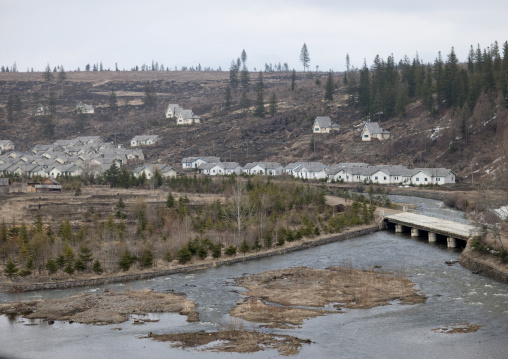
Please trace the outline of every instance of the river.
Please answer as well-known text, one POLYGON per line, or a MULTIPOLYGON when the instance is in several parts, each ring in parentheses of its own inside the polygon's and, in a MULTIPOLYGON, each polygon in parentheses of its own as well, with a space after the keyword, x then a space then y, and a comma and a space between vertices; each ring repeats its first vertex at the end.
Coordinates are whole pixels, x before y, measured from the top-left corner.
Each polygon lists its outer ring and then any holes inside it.
MULTIPOLYGON (((365 310, 349 310, 343 314, 333 314, 305 321, 301 328, 290 330, 264 330, 311 339, 313 343, 303 347, 297 358, 506 358, 508 350, 508 285, 474 274, 457 264, 450 266, 445 264, 445 260, 458 259, 460 252, 440 244, 432 245, 425 240, 385 231, 349 240, 329 244, 299 252, 221 267, 124 284, 109 284, 108 289, 114 290, 151 288, 160 291, 173 290, 186 293, 197 304, 201 322, 189 323, 179 314, 153 314, 151 318, 159 318, 159 322, 137 326, 127 322, 119 325, 95 326, 56 322, 53 326, 37 320, 31 321, 21 318, 11 319, 0 315, 0 355, 17 358, 119 358, 132 357, 155 358, 165 357, 178 358, 273 358, 279 356, 275 350, 250 354, 231 354, 203 352, 170 348, 170 343, 161 343, 139 338, 149 332, 160 333, 221 329, 229 327, 233 323, 238 326, 240 321, 231 319, 227 314, 241 298, 242 289, 232 286, 232 278, 245 273, 256 273, 272 269, 300 266, 319 268, 340 265, 351 265, 356 268, 367 269, 377 265, 388 271, 401 271, 408 275, 429 298, 426 303, 411 306, 396 304, 365 310), (484 325, 478 332, 464 334, 438 334, 431 329, 467 322, 484 325), (37 326, 26 326, 32 322, 37 326)), ((31 299, 61 297, 88 291, 102 291, 104 286, 93 288, 83 288, 15 294, 0 293, 0 302, 31 299)), ((255 324, 243 322, 244 328, 257 328, 255 324)))

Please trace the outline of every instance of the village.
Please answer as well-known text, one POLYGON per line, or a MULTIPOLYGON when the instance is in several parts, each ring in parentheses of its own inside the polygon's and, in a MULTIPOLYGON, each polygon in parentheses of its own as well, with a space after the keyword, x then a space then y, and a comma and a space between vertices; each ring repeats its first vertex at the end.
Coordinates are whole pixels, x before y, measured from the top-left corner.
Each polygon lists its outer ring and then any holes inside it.
MULTIPOLYGON (((149 180, 153 178, 156 172, 164 178, 172 178, 190 171, 210 176, 225 175, 259 175, 278 176, 285 175, 307 180, 318 180, 336 183, 370 183, 390 185, 425 186, 437 186, 456 183, 456 175, 453 170, 445 168, 410 168, 400 165, 373 165, 366 163, 337 163, 329 165, 319 162, 295 162, 284 165, 278 162, 253 162, 242 165, 236 162, 226 162, 215 156, 196 156, 182 158, 180 170, 169 164, 158 162, 145 163, 145 156, 142 148, 161 143, 162 139, 159 135, 141 135, 131 138, 128 148, 111 142, 106 142, 99 136, 83 136, 65 140, 59 140, 47 145, 38 144, 28 151, 16 151, 12 140, 0 140, 0 175, 28 179, 36 176, 46 178, 46 183, 38 182, 28 183, 26 187, 7 189, 12 181, 1 181, 2 192, 30 192, 60 190, 58 179, 62 177, 95 176, 102 174, 113 166, 119 167, 126 166, 136 178, 143 176, 149 180)), ((191 125, 201 123, 201 118, 189 110, 183 109, 177 104, 169 104, 165 112, 166 119, 175 119, 177 125, 191 125)), ((391 133, 383 128, 376 122, 365 122, 359 136, 362 141, 385 141, 390 139, 391 133)), ((336 124, 327 116, 317 116, 312 126, 312 134, 327 134, 340 129, 340 125, 336 124)), ((77 107, 77 112, 86 109, 86 113, 93 113, 93 107, 80 103, 77 107)))

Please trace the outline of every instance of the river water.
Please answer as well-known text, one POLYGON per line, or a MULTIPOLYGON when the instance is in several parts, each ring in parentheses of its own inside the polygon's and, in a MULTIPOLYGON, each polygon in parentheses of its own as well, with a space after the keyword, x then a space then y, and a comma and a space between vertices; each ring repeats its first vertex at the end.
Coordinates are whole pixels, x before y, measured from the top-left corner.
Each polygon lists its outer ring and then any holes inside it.
MULTIPOLYGON (((317 268, 340 265, 351 265, 356 268, 368 269, 376 265, 382 266, 382 270, 405 272, 428 297, 427 303, 412 305, 396 304, 365 310, 350 310, 343 314, 332 314, 305 321, 301 328, 289 330, 263 330, 311 339, 313 343, 302 348, 298 358, 508 358, 508 285, 474 274, 457 264, 450 266, 445 264, 445 260, 458 259, 460 252, 439 244, 433 245, 424 240, 385 231, 280 256, 199 271, 122 284, 109 284, 108 289, 114 290, 150 288, 159 291, 173 290, 186 293, 197 304, 201 322, 189 323, 179 314, 152 314, 161 321, 138 326, 128 322, 119 325, 95 326, 56 322, 53 326, 37 320, 31 321, 21 318, 11 319, 0 315, 0 355, 17 358, 119 358, 132 357, 155 358, 165 357, 178 358, 271 358, 280 356, 275 350, 249 354, 232 354, 204 352, 171 348, 169 343, 161 343, 139 338, 149 332, 160 333, 221 329, 240 324, 240 320, 229 318, 228 313, 241 298, 242 289, 232 286, 232 278, 247 273, 257 273, 272 269, 305 266, 317 268), (458 334, 441 334, 431 330, 463 323, 484 325, 477 333, 458 334)), ((16 294, 0 293, 0 302, 67 296, 89 291, 102 291, 103 286, 84 288, 16 294)), ((257 328, 255 324, 243 321, 244 329, 257 328)))

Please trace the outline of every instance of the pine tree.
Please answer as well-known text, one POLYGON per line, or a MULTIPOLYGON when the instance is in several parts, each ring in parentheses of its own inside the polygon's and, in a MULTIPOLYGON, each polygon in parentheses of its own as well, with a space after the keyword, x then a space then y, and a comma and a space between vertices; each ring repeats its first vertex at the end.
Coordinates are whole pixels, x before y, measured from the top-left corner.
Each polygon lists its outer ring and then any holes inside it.
POLYGON ((334 86, 333 79, 331 71, 330 71, 327 78, 325 85, 325 92, 324 99, 328 101, 333 101, 333 96, 334 86))
POLYGON ((229 84, 231 88, 235 89, 238 87, 239 83, 238 75, 239 69, 236 64, 235 61, 232 61, 230 68, 230 79, 229 84))
POLYGON ((101 265, 99 261, 100 260, 95 260, 92 267, 93 272, 99 275, 102 274, 103 270, 101 265))
POLYGON ((112 90, 111 89, 109 96, 109 110, 113 112, 118 112, 119 107, 118 106, 116 93, 112 90))
POLYGON ((239 251, 240 249, 240 252, 244 254, 250 250, 250 248, 246 240, 244 238, 243 242, 242 242, 239 251))
POLYGON ((293 69, 291 77, 291 90, 293 93, 295 89, 296 73, 295 69, 293 69))
POLYGON ((231 105, 231 87, 229 86, 226 87, 225 96, 225 102, 224 107, 227 113, 230 109, 231 105))
POLYGON ((244 48, 241 54, 241 59, 244 66, 247 60, 247 55, 245 50, 244 48))
POLYGON ((58 74, 58 81, 62 83, 67 79, 67 76, 63 66, 64 65, 60 66, 60 70, 58 74))
POLYGON ((300 62, 302 62, 304 69, 304 73, 306 69, 309 68, 310 64, 310 57, 308 49, 306 43, 304 43, 300 54, 300 62))
POLYGON ((49 84, 53 79, 53 75, 50 68, 49 63, 48 63, 46 67, 44 72, 43 73, 43 77, 44 81, 48 83, 48 87, 49 85, 49 84))
POLYGON ((174 197, 173 196, 171 192, 169 192, 168 195, 166 202, 166 207, 169 208, 173 208, 175 203, 174 197))
POLYGON ((244 88, 248 87, 248 86, 250 82, 250 77, 249 72, 245 64, 244 64, 241 71, 240 78, 240 82, 242 87, 244 88))
POLYGON ((19 270, 14 262, 10 259, 9 259, 5 267, 4 271, 4 275, 10 278, 11 278, 17 274, 19 270))
POLYGON ((257 88, 256 94, 257 93, 255 106, 254 115, 255 116, 260 118, 264 118, 265 114, 263 87, 263 80, 262 73, 261 71, 259 72, 257 88))
POLYGON ((244 110, 245 113, 247 110, 250 106, 250 101, 247 95, 246 91, 243 91, 241 96, 240 99, 239 104, 240 108, 244 110))
POLYGON ((153 253, 151 249, 147 248, 143 253, 143 258, 142 256, 141 262, 142 266, 146 268, 154 266, 153 265, 153 253))
POLYGON ((274 91, 272 91, 272 93, 269 104, 269 112, 272 116, 275 115, 276 112, 278 107, 277 99, 276 95, 274 91))
POLYGON ((56 110, 56 95, 54 91, 50 91, 49 93, 48 104, 48 111, 50 116, 52 116, 56 115, 57 111, 56 110))

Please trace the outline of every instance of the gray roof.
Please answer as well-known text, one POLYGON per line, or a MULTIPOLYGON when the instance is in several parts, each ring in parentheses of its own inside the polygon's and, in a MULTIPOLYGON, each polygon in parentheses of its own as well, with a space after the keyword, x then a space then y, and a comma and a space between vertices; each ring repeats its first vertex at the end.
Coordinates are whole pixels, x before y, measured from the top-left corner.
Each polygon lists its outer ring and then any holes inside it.
POLYGON ((203 163, 199 165, 198 169, 201 170, 208 170, 218 165, 219 165, 221 168, 220 163, 211 162, 213 163, 203 163))
POLYGON ((239 163, 235 162, 222 162, 221 164, 224 170, 225 169, 234 169, 240 166, 239 163))
POLYGON ((315 118, 315 122, 316 124, 316 121, 320 128, 326 128, 335 127, 337 128, 341 126, 332 122, 329 116, 319 116, 315 118))
POLYGON ((310 172, 318 172, 327 168, 327 165, 324 164, 319 162, 303 162, 299 163, 301 166, 301 167, 306 169, 310 172))
POLYGON ((143 135, 139 136, 136 136, 130 141, 134 140, 139 141, 145 141, 150 139, 154 139, 155 140, 159 138, 159 136, 157 135, 143 135))
POLYGON ((390 131, 385 130, 380 127, 378 122, 366 122, 365 125, 367 128, 370 134, 375 134, 390 133, 390 131))
POLYGON ((169 109, 173 110, 174 113, 179 112, 177 111, 181 109, 180 108, 178 104, 169 104, 167 108, 166 113, 169 109))
POLYGON ((455 174, 451 169, 443 168, 416 168, 410 171, 413 173, 410 175, 413 175, 420 171, 424 172, 433 177, 442 177, 447 176, 451 171, 454 175, 455 174))

